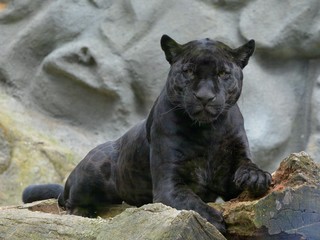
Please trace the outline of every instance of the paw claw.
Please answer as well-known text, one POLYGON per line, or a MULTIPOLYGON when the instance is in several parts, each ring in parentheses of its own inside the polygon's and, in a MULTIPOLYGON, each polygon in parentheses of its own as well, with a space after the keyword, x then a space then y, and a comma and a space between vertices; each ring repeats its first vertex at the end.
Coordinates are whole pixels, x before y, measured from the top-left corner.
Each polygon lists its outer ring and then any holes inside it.
POLYGON ((253 164, 251 165, 242 166, 236 171, 234 181, 237 187, 241 189, 247 189, 256 196, 259 196, 265 193, 268 189, 271 184, 271 177, 270 173, 264 171, 258 168, 253 164))

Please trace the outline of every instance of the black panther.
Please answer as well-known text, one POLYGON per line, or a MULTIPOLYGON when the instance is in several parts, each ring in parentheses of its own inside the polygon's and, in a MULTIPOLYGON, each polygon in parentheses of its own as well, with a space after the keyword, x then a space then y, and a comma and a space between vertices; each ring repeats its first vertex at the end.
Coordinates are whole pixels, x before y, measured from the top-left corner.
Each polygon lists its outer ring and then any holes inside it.
POLYGON ((117 140, 104 143, 91 150, 72 172, 66 182, 63 194, 62 188, 55 185, 31 185, 24 192, 22 201, 27 202, 54 196, 60 199, 60 203, 71 214, 94 217, 98 214, 100 208, 124 201, 129 204, 138 206, 153 202, 160 202, 178 209, 194 210, 224 233, 225 224, 221 213, 205 203, 215 201, 218 196, 227 201, 236 197, 245 189, 255 196, 262 196, 271 184, 271 175, 257 167, 252 161, 242 115, 237 104, 242 89, 243 75, 242 71, 254 51, 255 43, 252 39, 239 48, 231 48, 221 42, 208 39, 196 40, 181 45, 165 34, 161 37, 161 46, 167 60, 171 65, 166 84, 154 104, 147 118, 133 127, 117 140))

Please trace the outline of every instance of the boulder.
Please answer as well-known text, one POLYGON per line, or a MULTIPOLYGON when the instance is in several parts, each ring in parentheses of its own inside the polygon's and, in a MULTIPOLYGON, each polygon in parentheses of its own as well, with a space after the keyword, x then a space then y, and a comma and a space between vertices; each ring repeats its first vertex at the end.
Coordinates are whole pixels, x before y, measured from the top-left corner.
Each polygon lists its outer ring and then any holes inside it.
POLYGON ((320 239, 320 207, 319 203, 320 195, 320 166, 315 163, 307 153, 303 152, 292 154, 281 162, 280 167, 272 175, 273 179, 272 186, 267 195, 259 199, 253 199, 245 192, 236 199, 222 204, 209 204, 222 210, 228 227, 228 238, 233 239, 270 239, 274 240, 281 239, 320 239))
POLYGON ((113 218, 105 219, 100 218, 92 219, 69 215, 62 215, 38 212, 33 212, 26 209, 9 208, 5 208, 0 209, 0 239, 7 239, 87 239, 110 239, 125 240, 134 239, 175 240, 195 239, 214 240, 221 240, 225 239, 216 228, 207 222, 196 213, 191 211, 177 210, 159 203, 157 204, 145 205, 139 208, 129 208, 119 215, 113 218))

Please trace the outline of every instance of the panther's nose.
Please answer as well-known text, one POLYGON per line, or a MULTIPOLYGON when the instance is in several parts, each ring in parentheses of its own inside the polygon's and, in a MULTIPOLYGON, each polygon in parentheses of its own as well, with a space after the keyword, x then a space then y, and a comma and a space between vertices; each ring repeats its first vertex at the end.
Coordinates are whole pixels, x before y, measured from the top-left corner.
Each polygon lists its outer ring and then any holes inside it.
POLYGON ((206 106, 209 102, 212 102, 216 100, 216 95, 209 91, 198 91, 200 92, 193 93, 194 97, 198 100, 204 105, 202 106, 206 106))

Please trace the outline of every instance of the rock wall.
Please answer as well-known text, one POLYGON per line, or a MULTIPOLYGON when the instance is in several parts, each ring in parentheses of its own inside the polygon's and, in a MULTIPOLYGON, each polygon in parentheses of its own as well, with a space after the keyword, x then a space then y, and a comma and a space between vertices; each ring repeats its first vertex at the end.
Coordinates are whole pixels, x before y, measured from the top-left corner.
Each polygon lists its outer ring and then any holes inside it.
POLYGON ((192 40, 208 37, 223 41, 232 46, 237 46, 250 39, 256 39, 257 48, 254 56, 244 71, 245 76, 243 94, 239 103, 245 118, 245 123, 255 162, 265 169, 274 170, 284 155, 306 149, 318 162, 320 158, 319 80, 320 76, 319 62, 320 54, 320 2, 316 0, 303 1, 287 0, 278 1, 274 0, 178 0, 174 1, 156 0, 145 1, 141 0, 90 0, 86 1, 56 0, 1 0, 0 5, 0 199, 0 204, 19 203, 21 190, 29 183, 62 182, 72 167, 92 148, 101 142, 119 137, 126 129, 145 117, 165 81, 169 67, 159 46, 159 38, 165 33, 182 43, 192 40))

